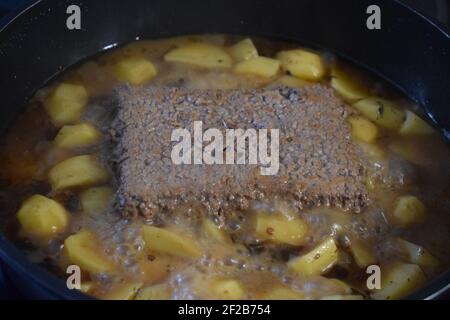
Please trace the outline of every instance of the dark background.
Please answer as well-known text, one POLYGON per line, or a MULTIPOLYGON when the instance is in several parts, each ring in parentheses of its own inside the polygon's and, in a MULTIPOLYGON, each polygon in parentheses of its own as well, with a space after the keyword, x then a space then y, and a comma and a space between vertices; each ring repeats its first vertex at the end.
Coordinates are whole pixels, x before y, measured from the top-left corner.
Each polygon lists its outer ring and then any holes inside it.
MULTIPOLYGON (((433 20, 438 21, 449 31, 450 29, 450 0, 402 0, 401 2, 405 3, 419 12, 433 20)), ((0 264, 0 299, 16 298, 20 298, 20 293, 16 292, 8 283, 8 279, 4 279, 1 269, 1 261, 0 264)), ((25 3, 30 2, 30 0, 0 0, 0 19, 12 10, 25 3)))

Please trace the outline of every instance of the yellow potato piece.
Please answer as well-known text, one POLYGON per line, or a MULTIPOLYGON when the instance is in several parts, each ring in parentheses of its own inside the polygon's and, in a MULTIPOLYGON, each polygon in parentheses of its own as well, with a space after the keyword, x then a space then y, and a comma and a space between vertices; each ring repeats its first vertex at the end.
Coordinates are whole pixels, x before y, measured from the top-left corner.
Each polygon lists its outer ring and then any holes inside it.
POLYGON ((276 81, 288 87, 295 88, 300 88, 309 85, 310 85, 314 84, 310 82, 302 79, 287 75, 285 75, 281 77, 276 81))
POLYGON ((27 235, 39 237, 45 239, 50 238, 64 231, 68 225, 69 219, 69 215, 63 206, 54 200, 41 195, 33 195, 23 202, 17 214, 17 217, 21 226, 22 231, 27 235))
POLYGON ((163 57, 166 62, 173 62, 184 63, 207 68, 230 68, 232 64, 232 58, 226 51, 219 47, 214 45, 203 43, 192 43, 172 50, 163 57))
POLYGON ((71 148, 84 147, 92 145, 98 143, 101 139, 101 135, 99 131, 92 125, 88 123, 81 123, 74 125, 67 125, 61 128, 54 140, 55 146, 62 148, 71 148))
POLYGON ((245 294, 245 290, 243 286, 239 281, 232 279, 207 279, 205 285, 206 290, 207 288, 208 299, 229 300, 235 300, 242 299, 245 294))
POLYGON ((201 251, 198 245, 194 241, 190 239, 180 235, 175 232, 160 228, 151 226, 142 226, 142 236, 145 242, 145 246, 147 250, 175 256, 186 257, 191 257, 195 258, 201 256, 201 251))
POLYGON ((115 284, 112 287, 106 294, 102 296, 102 299, 107 300, 132 300, 136 295, 140 288, 142 287, 143 283, 134 281, 126 281, 121 283, 115 284))
POLYGON ((373 143, 376 139, 378 135, 378 130, 377 126, 370 121, 362 117, 356 116, 350 116, 347 121, 351 124, 352 132, 352 136, 364 142, 369 143, 373 143))
POLYGON ((139 290, 135 298, 135 300, 170 300, 172 295, 172 291, 170 287, 166 284, 157 284, 159 285, 155 285, 143 288, 139 290))
POLYGON ((45 105, 50 118, 54 125, 58 127, 67 124, 76 122, 82 114, 88 101, 88 94, 84 86, 78 84, 62 83, 56 87, 56 88, 45 102, 45 105))
POLYGON ((409 263, 416 264, 423 268, 437 268, 440 264, 439 260, 422 247, 400 238, 398 238, 397 241, 398 246, 401 251, 406 257, 409 263))
POLYGON ((64 243, 64 253, 70 262, 71 263, 79 266, 83 270, 90 273, 112 273, 114 270, 114 265, 112 261, 111 262, 98 244, 98 240, 89 230, 82 230, 77 233, 68 237, 64 243))
POLYGON ((389 268, 386 272, 382 272, 381 281, 381 290, 374 290, 374 292, 371 296, 375 299, 382 300, 394 300, 402 298, 412 293, 419 288, 426 282, 426 278, 419 266, 412 264, 397 264, 389 268))
POLYGON ((91 281, 81 282, 80 288, 79 290, 84 293, 87 294, 93 289, 94 285, 95 284, 91 281))
POLYGON ((212 239, 219 242, 228 244, 232 242, 229 236, 222 230, 212 221, 209 219, 204 219, 202 223, 202 231, 204 236, 209 239, 212 239))
POLYGON ((366 157, 371 160, 378 162, 381 162, 385 160, 386 156, 386 152, 380 147, 374 144, 369 144, 361 141, 357 141, 357 144, 361 149, 366 157))
POLYGON ((360 268, 364 268, 377 262, 377 258, 373 252, 368 248, 358 241, 353 241, 350 245, 350 250, 354 259, 356 263, 360 268))
POLYGON ((93 156, 89 155, 83 155, 70 158, 59 163, 49 170, 48 178, 54 190, 58 190, 75 187, 79 187, 102 183, 108 180, 109 176, 108 172, 98 164, 93 156))
POLYGON ((406 195, 398 198, 396 204, 393 214, 394 223, 403 227, 408 227, 422 222, 427 218, 425 205, 416 197, 411 195, 406 195))
POLYGON ((253 75, 261 77, 268 78, 275 76, 278 72, 280 65, 279 61, 277 60, 265 57, 258 57, 248 60, 237 63, 234 67, 234 72, 240 74, 249 75, 253 75))
POLYGON ((247 60, 254 58, 258 56, 258 52, 251 39, 247 38, 229 47, 229 51, 232 57, 235 61, 239 62, 247 60))
POLYGON ((83 191, 80 195, 80 200, 82 211, 92 216, 96 216, 100 214, 105 212, 108 208, 111 202, 114 193, 111 187, 94 187, 83 191))
POLYGON ((258 297, 258 299, 267 300, 303 300, 306 296, 302 293, 285 286, 275 286, 277 287, 272 288, 258 297))
POLYGON ((338 260, 339 254, 338 249, 335 242, 333 238, 329 237, 323 241, 317 246, 308 253, 302 256, 293 259, 288 262, 288 269, 297 274, 306 275, 320 275, 324 273, 330 269, 338 260))
POLYGON ((304 243, 308 228, 306 223, 301 218, 294 218, 290 219, 282 215, 269 214, 261 213, 257 213, 255 219, 255 231, 257 236, 263 239, 273 241, 273 242, 284 243, 292 245, 300 245, 304 243))
POLYGON ((368 90, 361 85, 358 79, 355 78, 336 67, 334 67, 331 72, 332 76, 331 82, 331 86, 346 102, 353 103, 357 101, 365 98, 369 96, 368 90))
POLYGON ((363 114, 366 117, 377 124, 385 128, 396 130, 400 128, 405 118, 404 112, 400 110, 395 106, 393 102, 377 97, 370 97, 359 101, 353 104, 353 107, 363 114))
POLYGON ((434 133, 434 129, 427 123, 419 117, 414 113, 412 111, 406 110, 406 118, 399 130, 399 133, 403 135, 425 135, 434 133))
POLYGON ((130 57, 119 61, 114 67, 114 72, 116 76, 119 80, 127 82, 134 85, 140 85, 147 82, 156 76, 158 72, 156 68, 151 61, 143 57, 130 57))
POLYGON ((321 298, 321 300, 364 300, 364 298, 360 295, 332 295, 330 296, 326 296, 321 298))
POLYGON ((282 51, 277 54, 277 59, 279 59, 281 63, 281 68, 285 71, 289 72, 293 76, 307 80, 314 81, 318 81, 322 79, 325 74, 326 69, 321 57, 317 54, 307 51, 300 49, 294 50, 282 51))

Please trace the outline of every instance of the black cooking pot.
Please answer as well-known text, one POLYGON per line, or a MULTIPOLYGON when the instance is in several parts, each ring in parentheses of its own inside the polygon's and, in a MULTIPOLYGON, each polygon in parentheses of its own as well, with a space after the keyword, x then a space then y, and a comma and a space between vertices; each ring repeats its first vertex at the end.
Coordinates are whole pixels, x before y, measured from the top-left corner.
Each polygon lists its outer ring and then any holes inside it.
MULTIPOLYGON (((293 41, 313 47, 324 48, 387 80, 424 108, 431 119, 443 132, 445 136, 450 137, 450 58, 449 35, 432 22, 396 1, 358 0, 335 1, 331 0, 281 0, 273 1, 243 0, 192 0, 188 1, 110 0, 43 0, 36 2, 4 20, 0 32, 0 86, 1 90, 0 131, 6 129, 21 111, 35 91, 55 76, 79 61, 102 51, 137 39, 165 37, 182 34, 223 33, 257 35, 293 41), (70 31, 66 28, 67 6, 77 4, 81 9, 81 19, 82 29, 70 31), (366 27, 367 7, 374 4, 381 8, 381 30, 370 30, 366 27)), ((22 253, 0 234, 0 256, 7 277, 29 298, 87 298, 80 292, 67 290, 64 282, 28 261, 22 253)), ((448 272, 409 298, 417 299, 436 298, 450 288, 450 273, 448 272)))

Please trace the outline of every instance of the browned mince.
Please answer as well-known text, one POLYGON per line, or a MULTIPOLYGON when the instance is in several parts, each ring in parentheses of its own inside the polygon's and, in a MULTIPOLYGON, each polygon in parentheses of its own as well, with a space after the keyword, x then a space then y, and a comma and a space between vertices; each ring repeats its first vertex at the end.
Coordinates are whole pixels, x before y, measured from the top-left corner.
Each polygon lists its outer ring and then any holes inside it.
MULTIPOLYGON (((104 299, 119 283, 138 282, 144 287, 163 283, 171 287, 171 297, 175 299, 209 298, 208 293, 193 290, 192 279, 205 275, 237 279, 244 285, 247 298, 255 298, 277 286, 283 285, 303 294, 305 299, 318 299, 329 295, 349 294, 335 279, 342 280, 350 286, 353 293, 369 297, 370 292, 365 286, 367 273, 356 265, 348 248, 349 243, 358 242, 373 253, 382 267, 397 262, 407 262, 395 244, 395 238, 400 237, 423 247, 440 261, 439 267, 423 269, 429 281, 450 267, 450 185, 449 150, 439 135, 403 137, 384 129, 375 144, 387 154, 383 159, 374 160, 367 157, 358 144, 349 141, 349 127, 338 117, 330 128, 320 121, 338 114, 348 107, 331 92, 328 75, 317 86, 293 90, 296 99, 313 92, 317 100, 309 104, 320 114, 321 99, 329 109, 324 111, 323 117, 309 119, 321 123, 319 130, 332 130, 330 138, 316 137, 328 152, 323 166, 333 170, 341 165, 353 172, 336 185, 330 185, 334 175, 324 177, 322 197, 332 194, 359 200, 346 211, 325 201, 302 207, 295 198, 285 197, 285 190, 274 180, 268 184, 274 188, 265 198, 251 197, 247 205, 228 212, 226 220, 214 220, 233 241, 229 244, 219 244, 204 237, 199 229, 201 219, 212 214, 200 203, 162 204, 166 214, 153 215, 144 210, 142 215, 124 219, 119 195, 108 212, 92 217, 81 212, 78 189, 54 193, 47 181, 48 170, 57 163, 74 155, 96 154, 105 167, 109 168, 115 143, 108 138, 117 107, 121 121, 143 124, 163 115, 146 110, 151 107, 172 108, 172 103, 148 102, 149 98, 169 95, 181 96, 183 100, 190 94, 202 99, 214 95, 217 90, 234 90, 220 97, 228 99, 232 96, 240 102, 252 95, 259 97, 270 95, 270 99, 281 100, 278 80, 237 75, 229 71, 201 69, 187 65, 165 63, 162 57, 170 49, 189 40, 206 41, 220 45, 231 45, 241 38, 226 36, 201 36, 137 42, 101 56, 61 76, 58 81, 81 83, 88 89, 90 100, 82 119, 93 123, 104 135, 104 140, 95 146, 73 150, 59 150, 51 144, 58 130, 49 120, 42 103, 54 85, 48 86, 39 91, 2 140, 0 151, 0 229, 36 263, 43 265, 64 278, 67 261, 62 253, 64 240, 82 228, 91 230, 99 240, 98 250, 105 252, 118 269, 116 273, 83 274, 83 283, 93 284, 88 294, 104 299), (70 213, 70 225, 64 233, 46 243, 21 234, 16 215, 22 201, 33 194, 46 195, 60 201, 70 213), (304 244, 297 246, 263 241, 255 235, 252 222, 255 214, 280 212, 280 199, 287 202, 288 211, 306 222, 309 228, 304 244), (142 225, 151 225, 175 230, 196 240, 203 249, 200 259, 183 259, 147 254, 140 232, 142 225), (320 276, 297 277, 287 270, 286 262, 307 252, 328 236, 334 237, 341 252, 339 260, 331 270, 320 276), (158 67, 158 74, 147 88, 133 88, 121 93, 121 106, 113 93, 124 89, 111 73, 110 68, 118 59, 138 54, 148 58, 158 67), (422 224, 402 229, 391 222, 396 197, 405 194, 417 195, 426 206, 428 217, 422 224), (389 147, 393 142, 408 146, 415 158, 407 160, 391 151, 389 147), (378 187, 366 189, 363 183, 369 176, 378 187), (136 101, 138 108, 131 110, 121 110, 129 101, 136 101), (348 184, 348 194, 339 189, 348 184), (157 271, 153 270, 155 260, 160 264, 157 271), (343 163, 334 163, 337 157, 342 157, 343 163), (199 219, 190 219, 195 214, 199 219)), ((137 131, 120 131, 121 137, 130 148, 120 153, 136 152, 130 160, 123 159, 122 166, 128 167, 126 176, 117 175, 107 184, 127 197, 133 195, 144 201, 156 201, 162 184, 161 170, 167 170, 165 164, 146 169, 146 160, 154 150, 152 140, 135 141, 137 131), (137 172, 142 172, 141 181, 136 180, 137 172)), ((371 93, 385 96, 404 108, 421 113, 414 104, 378 80, 362 76, 371 86, 371 93)), ((298 46, 264 39, 254 39, 260 55, 273 56, 277 51, 298 46)), ((190 185, 183 186, 194 195, 206 186, 192 176, 185 176, 190 185)), ((236 180, 223 195, 231 194, 239 183, 242 195, 252 191, 252 185, 236 180)), ((308 156, 317 150, 313 140, 308 140, 310 153, 286 152, 284 156, 308 156)), ((306 119, 300 113, 285 122, 291 126, 306 119)), ((322 53, 326 64, 333 64, 335 60, 329 53, 322 53)), ((254 112, 256 116, 273 123, 269 115, 254 112)), ((236 174, 231 170, 225 174, 237 178, 246 176, 243 172, 236 174)), ((289 112, 298 105, 294 102, 285 101, 289 112)), ((237 104, 227 104, 226 111, 232 113, 237 104)), ((185 104, 192 112, 202 107, 185 104)), ((297 170, 310 170, 307 166, 297 170)), ((213 210, 223 209, 212 205, 213 210)), ((297 103, 306 104, 307 99, 297 103)), ((213 105, 203 104, 207 109, 213 105)))

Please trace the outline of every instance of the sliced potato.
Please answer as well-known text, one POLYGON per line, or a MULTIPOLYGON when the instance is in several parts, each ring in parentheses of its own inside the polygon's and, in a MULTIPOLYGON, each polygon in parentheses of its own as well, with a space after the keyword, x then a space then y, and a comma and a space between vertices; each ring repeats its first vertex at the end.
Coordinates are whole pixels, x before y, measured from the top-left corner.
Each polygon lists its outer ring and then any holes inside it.
POLYGON ((175 232, 171 231, 161 228, 150 226, 142 226, 142 236, 145 242, 145 246, 147 250, 161 253, 166 254, 183 257, 198 257, 201 255, 201 251, 198 245, 192 240, 186 237, 180 235, 175 232))
POLYGON ((135 298, 135 300, 170 300, 172 295, 172 291, 169 285, 165 284, 159 284, 157 285, 150 286, 140 289, 138 292, 135 298))
POLYGON ((258 56, 258 52, 251 39, 247 38, 235 44, 229 48, 229 51, 233 59, 238 62, 249 60, 258 56))
POLYGON ((279 214, 273 214, 257 213, 255 217, 255 232, 257 236, 263 239, 273 241, 273 242, 284 243, 292 245, 300 245, 304 243, 308 228, 306 223, 301 218, 295 218, 289 219, 283 215, 279 214))
POLYGON ((369 143, 373 143, 376 139, 378 135, 378 130, 377 126, 370 121, 362 117, 358 116, 350 116, 347 121, 351 124, 352 130, 352 136, 364 142, 369 143))
POLYGON ((86 213, 92 216, 96 216, 100 214, 105 212, 108 208, 111 202, 114 193, 111 187, 94 187, 88 189, 81 192, 80 197, 80 202, 82 210, 86 213))
POLYGON ((426 278, 419 266, 412 264, 397 264, 389 268, 386 272, 382 271, 381 282, 381 289, 373 291, 372 298, 380 300, 394 300, 402 298, 412 293, 420 287, 426 282, 426 278))
POLYGON ((79 290, 84 293, 87 294, 93 289, 94 285, 95 284, 91 281, 86 281, 81 283, 80 288, 79 290))
POLYGON ((357 144, 361 149, 366 157, 371 160, 377 162, 382 162, 386 160, 386 153, 383 148, 380 147, 375 144, 371 144, 360 141, 357 141, 357 144))
POLYGON ((232 64, 232 58, 226 51, 219 47, 214 45, 203 43, 193 43, 180 47, 176 48, 170 51, 163 57, 166 62, 173 62, 184 63, 207 68, 230 68, 232 64))
POLYGON ((321 298, 321 300, 364 300, 364 297, 360 295, 332 295, 330 296, 326 296, 321 298))
POLYGON ((106 294, 102 296, 102 299, 107 300, 132 300, 136 295, 139 290, 142 286, 143 285, 141 282, 131 281, 123 281, 125 282, 114 284, 112 287, 106 294))
POLYGON ((245 294, 245 290, 243 286, 240 281, 234 279, 226 278, 210 277, 206 275, 198 275, 193 278, 191 285, 193 289, 200 297, 205 299, 224 300, 233 300, 242 299, 245 294))
POLYGON ((120 60, 114 67, 114 72, 116 76, 119 80, 127 82, 134 85, 140 85, 149 81, 157 75, 157 70, 153 63, 147 59, 143 57, 130 57, 120 60))
POLYGON ((368 90, 361 85, 359 80, 346 73, 342 70, 336 67, 333 67, 331 72, 332 76, 331 83, 332 88, 347 102, 352 103, 365 98, 369 96, 368 90))
POLYGON ((205 237, 219 242, 228 244, 232 242, 229 236, 222 230, 212 221, 209 219, 204 219, 202 223, 202 231, 205 237))
POLYGON ((270 289, 265 292, 260 296, 259 295, 258 299, 267 300, 301 300, 305 299, 305 295, 302 293, 294 290, 286 286, 281 286, 281 285, 270 289))
POLYGON ((275 76, 278 72, 280 65, 279 61, 277 60, 265 57, 257 57, 249 60, 244 61, 237 63, 234 67, 234 72, 239 73, 237 74, 253 75, 268 78, 275 76))
POLYGON ((64 243, 64 253, 70 262, 71 263, 79 266, 83 270, 90 273, 112 273, 114 270, 114 264, 109 259, 98 244, 98 240, 93 233, 87 230, 83 229, 77 233, 68 237, 64 243))
POLYGON ((321 57, 317 54, 305 50, 299 49, 294 50, 282 51, 277 54, 277 59, 279 59, 281 64, 281 68, 285 71, 289 72, 293 76, 307 80, 314 81, 318 81, 324 77, 326 69, 321 57))
POLYGON ((353 108, 354 107, 366 117, 382 127, 395 130, 399 129, 403 122, 405 118, 404 112, 398 109, 393 102, 377 97, 370 97, 359 101, 353 104, 353 108))
POLYGON ((419 117, 413 112, 412 111, 406 110, 406 118, 399 130, 399 133, 403 135, 424 135, 431 134, 435 131, 434 130, 431 126, 419 117))
POLYGON ((60 83, 45 102, 45 105, 50 118, 54 125, 58 127, 67 124, 76 122, 82 114, 88 101, 88 95, 84 85, 65 83, 60 83))
POLYGON ((350 245, 350 250, 354 259, 356 263, 360 268, 364 268, 377 262, 377 258, 374 253, 374 252, 365 246, 359 241, 352 241, 350 245))
POLYGON ((48 178, 54 190, 58 190, 75 187, 79 187, 102 183, 108 180, 109 176, 108 172, 98 164, 93 156, 89 155, 83 155, 70 158, 59 163, 49 170, 48 178))
POLYGON ((74 125, 67 125, 61 128, 54 140, 55 146, 62 148, 71 148, 84 147, 92 145, 98 143, 101 139, 101 135, 99 131, 92 125, 88 123, 81 123, 74 125))
POLYGON ((422 222, 427 218, 425 205, 416 197, 411 195, 406 195, 398 198, 396 204, 393 214, 393 218, 395 223, 403 227, 408 227, 422 222))
POLYGON ((339 251, 333 238, 329 237, 323 241, 317 246, 308 253, 302 256, 293 259, 288 262, 288 269, 297 274, 306 275, 319 275, 324 273, 337 263, 339 255, 339 251))
POLYGON ((41 195, 33 195, 23 202, 17 214, 17 217, 21 226, 21 228, 25 235, 36 236, 45 239, 47 239, 59 234, 65 230, 69 221, 69 214, 61 204, 54 200, 41 195))
POLYGON ((409 263, 416 264, 423 268, 437 268, 440 264, 439 260, 422 247, 400 238, 398 238, 397 241, 398 246, 401 251, 406 257, 409 263))

